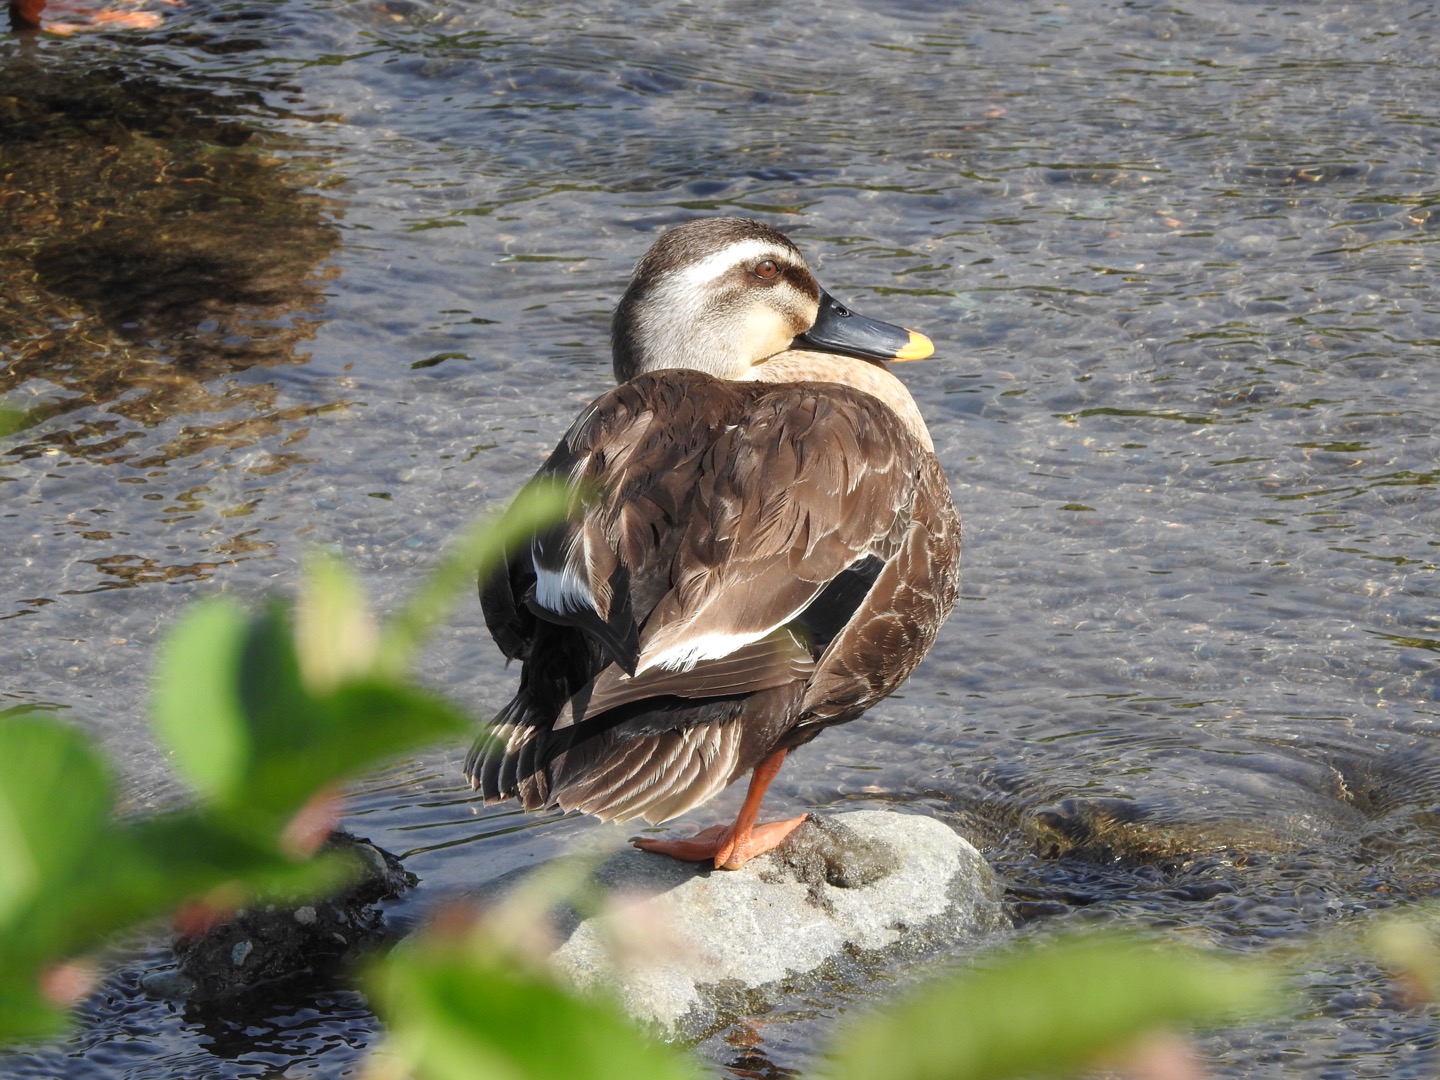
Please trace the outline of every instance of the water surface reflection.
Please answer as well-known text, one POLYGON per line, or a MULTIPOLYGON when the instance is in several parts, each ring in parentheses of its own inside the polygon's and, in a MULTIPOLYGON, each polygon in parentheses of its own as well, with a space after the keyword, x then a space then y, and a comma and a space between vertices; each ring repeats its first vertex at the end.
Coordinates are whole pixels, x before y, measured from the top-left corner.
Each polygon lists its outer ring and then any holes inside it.
MULTIPOLYGON (((609 375, 606 322, 624 277, 657 228, 700 212, 757 212, 795 236, 835 293, 932 334, 941 359, 906 371, 966 515, 965 598, 933 655, 899 699, 806 749, 776 784, 776 809, 896 805, 945 817, 984 844, 1034 928, 1094 917, 1148 923, 1244 952, 1362 921, 1373 911, 1434 893, 1440 708, 1440 399, 1432 374, 1440 329, 1434 270, 1440 197, 1435 14, 1421 3, 1324 6, 1079 3, 1025 13, 1002 4, 831 6, 819 22, 771 4, 514 5, 502 11, 436 2, 299 0, 265 9, 195 2, 155 33, 106 44, 42 42, 3 61, 93 69, 134 63, 153 84, 211 88, 200 129, 170 145, 150 126, 113 151, 105 125, 72 124, 65 183, 104 180, 103 161, 126 162, 134 206, 105 207, 77 190, 8 230, 3 253, 27 284, 0 308, 12 341, 37 343, 7 375, 10 396, 45 409, 0 462, 13 541, 2 563, 12 701, 66 708, 108 735, 140 803, 169 791, 139 726, 151 649, 184 600, 206 591, 287 588, 307 543, 329 543, 356 560, 382 608, 393 604, 459 523, 510 494, 609 375), (137 221, 189 216, 216 247, 190 263, 137 221), (145 282, 115 256, 134 248, 197 284, 201 299, 145 282)), ((597 826, 474 806, 451 748, 400 766, 358 793, 354 821, 439 890, 540 860, 597 826)), ((1302 1021, 1209 1038, 1205 1058, 1220 1075, 1433 1075, 1436 1027, 1363 964, 1316 964, 1302 1021)), ((874 972, 717 1034, 701 1048, 728 1075, 784 1075, 803 1067, 839 1014, 887 993, 904 972, 874 972)), ((482 713, 504 701, 509 684, 472 608, 425 658, 425 678, 482 713)), ((130 1004, 183 1057, 207 1039, 130 1004)), ((352 1060, 297 1042, 294 1069, 352 1060)), ((335 1007, 336 1037, 358 1047, 355 1015, 335 1007)), ((95 1074, 141 1075, 83 1051, 95 1074)), ((215 1075, 253 1075, 252 1065, 214 1059, 215 1075)), ((53 1059, 38 1051, 16 1075, 42 1075, 53 1059)))

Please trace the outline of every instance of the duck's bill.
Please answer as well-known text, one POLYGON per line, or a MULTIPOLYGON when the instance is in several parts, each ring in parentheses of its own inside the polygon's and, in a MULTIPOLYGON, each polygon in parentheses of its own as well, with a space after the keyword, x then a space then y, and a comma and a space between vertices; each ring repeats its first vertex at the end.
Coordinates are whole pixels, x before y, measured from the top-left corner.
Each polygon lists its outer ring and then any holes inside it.
POLYGON ((855 356, 866 359, 900 361, 926 358, 934 352, 932 341, 923 335, 899 326, 870 319, 852 312, 822 290, 818 317, 812 328, 795 339, 797 344, 823 351, 855 356))

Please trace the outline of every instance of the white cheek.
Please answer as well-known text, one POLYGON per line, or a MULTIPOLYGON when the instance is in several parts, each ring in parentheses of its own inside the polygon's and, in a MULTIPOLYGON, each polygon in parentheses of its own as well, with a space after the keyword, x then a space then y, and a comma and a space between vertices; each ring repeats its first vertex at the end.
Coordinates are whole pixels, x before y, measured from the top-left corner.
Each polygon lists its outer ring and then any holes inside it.
POLYGON ((756 309, 747 316, 742 335, 744 355, 749 358, 751 366, 747 376, 753 378, 755 374, 755 367, 776 354, 788 349, 793 342, 796 333, 791 323, 783 313, 767 305, 756 309))
POLYGON ((697 338, 697 328, 704 325, 705 310, 700 292, 674 282, 668 283, 654 294, 654 307, 646 310, 645 335, 648 342, 668 346, 692 347, 697 338))

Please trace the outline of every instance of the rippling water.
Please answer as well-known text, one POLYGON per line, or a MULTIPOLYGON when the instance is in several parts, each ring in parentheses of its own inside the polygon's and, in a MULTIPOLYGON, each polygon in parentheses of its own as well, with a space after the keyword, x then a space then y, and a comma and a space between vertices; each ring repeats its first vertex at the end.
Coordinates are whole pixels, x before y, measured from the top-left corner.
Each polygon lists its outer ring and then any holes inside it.
MULTIPOLYGON (((773 789, 771 810, 890 804, 940 816, 977 840, 1040 924, 1102 912, 1250 951, 1436 892, 1440 794, 1440 301, 1436 281, 1440 212, 1440 12, 1430 3, 1274 4, 871 5, 511 4, 289 0, 259 6, 191 0, 153 32, 74 40, 9 37, 0 42, 0 389, 43 420, 0 448, 1 707, 53 709, 98 734, 118 761, 135 808, 174 798, 174 785, 144 730, 147 679, 159 637, 194 597, 290 588, 305 550, 331 544, 358 565, 382 610, 404 594, 461 522, 508 497, 608 377, 607 318, 629 268, 660 227, 701 213, 754 213, 790 232, 830 290, 862 311, 923 329, 937 341, 937 359, 905 367, 967 520, 964 597, 934 654, 900 696, 795 756, 773 789)), ((157 958, 143 951, 123 960, 73 1039, 6 1063, 15 1076, 345 1075, 376 1035, 373 1018, 350 996, 307 1000, 235 1028, 143 999, 134 975, 157 958)), ((1220 1075, 1431 1076, 1437 1068, 1434 1017, 1405 1006, 1374 969, 1316 962, 1299 1022, 1214 1036, 1201 1049, 1220 1075)), ((594 826, 472 804, 452 746, 378 776, 357 795, 352 826, 399 853, 430 889, 480 880, 549 855, 594 826)), ((701 1047, 723 1074, 777 1076, 804 1065, 839 1013, 886 990, 879 976, 716 1035, 701 1047)), ((472 605, 426 657, 425 679, 484 714, 510 687, 472 605)), ((733 790, 696 818, 717 821, 739 798, 733 790)))

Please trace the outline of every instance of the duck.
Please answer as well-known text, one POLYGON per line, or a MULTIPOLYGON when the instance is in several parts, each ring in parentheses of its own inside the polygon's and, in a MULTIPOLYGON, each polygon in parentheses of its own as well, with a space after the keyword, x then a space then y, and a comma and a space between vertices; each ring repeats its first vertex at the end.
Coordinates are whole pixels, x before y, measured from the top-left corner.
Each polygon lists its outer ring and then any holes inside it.
POLYGON ((620 822, 640 817, 654 826, 694 809, 746 774, 751 780, 736 819, 681 838, 643 836, 632 841, 643 850, 732 870, 777 847, 808 815, 760 823, 761 800, 788 755, 827 728, 852 721, 897 689, 929 652, 958 595, 962 525, 920 409, 886 362, 925 359, 934 347, 923 334, 856 314, 821 288, 795 243, 771 225, 745 217, 689 220, 662 233, 640 260, 613 315, 610 341, 616 385, 583 409, 531 482, 566 484, 569 510, 564 519, 520 542, 478 588, 487 628, 507 661, 520 661, 519 688, 469 750, 463 772, 486 803, 517 799, 526 811, 557 808, 620 822))

